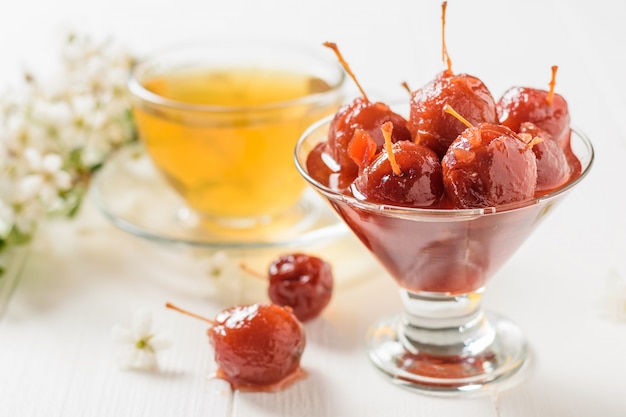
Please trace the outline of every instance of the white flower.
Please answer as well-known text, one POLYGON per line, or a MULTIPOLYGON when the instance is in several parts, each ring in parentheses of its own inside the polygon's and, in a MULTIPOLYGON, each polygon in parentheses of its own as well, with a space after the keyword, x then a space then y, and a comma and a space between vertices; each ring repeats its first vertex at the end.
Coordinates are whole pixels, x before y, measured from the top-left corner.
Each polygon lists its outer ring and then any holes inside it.
POLYGON ((221 277, 225 270, 229 265, 229 259, 228 254, 224 251, 216 251, 213 255, 208 258, 207 263, 208 270, 211 277, 217 278, 221 277))
POLYGON ((171 340, 169 336, 164 334, 156 334, 152 332, 152 316, 147 310, 139 310, 134 314, 132 329, 125 328, 115 325, 112 332, 113 341, 120 345, 116 357, 117 364, 121 370, 137 370, 154 371, 158 367, 156 355, 157 351, 167 348, 171 345, 171 340))
POLYGON ((202 295, 210 299, 217 298, 222 302, 229 304, 239 304, 240 300, 242 280, 242 276, 238 260, 233 257, 225 250, 219 250, 207 255, 204 251, 190 253, 191 257, 195 260, 195 267, 199 271, 199 275, 202 295))
POLYGON ((67 102, 58 100, 40 99, 33 103, 30 115, 34 121, 43 125, 46 125, 50 127, 55 127, 57 130, 70 123, 72 119, 72 111, 67 102))
POLYGON ((72 184, 72 179, 71 175, 62 169, 63 164, 63 160, 61 156, 57 154, 49 153, 42 156, 37 150, 30 148, 25 151, 24 156, 28 162, 29 167, 31 171, 31 175, 38 177, 39 187, 38 191, 44 203, 49 205, 53 201, 60 191, 68 190, 72 184))
POLYGON ((46 210, 45 208, 38 199, 33 198, 17 203, 13 203, 13 219, 14 225, 18 232, 25 236, 33 234, 40 220, 45 214, 46 210))

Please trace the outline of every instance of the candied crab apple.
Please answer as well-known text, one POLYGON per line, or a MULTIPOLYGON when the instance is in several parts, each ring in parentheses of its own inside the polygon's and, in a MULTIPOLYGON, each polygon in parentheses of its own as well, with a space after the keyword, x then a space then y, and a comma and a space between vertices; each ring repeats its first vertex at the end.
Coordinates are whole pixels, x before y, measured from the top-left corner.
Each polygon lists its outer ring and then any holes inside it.
POLYGON ((566 155, 557 142, 553 140, 550 134, 529 122, 525 122, 521 124, 519 131, 520 137, 526 135, 524 140, 528 141, 532 138, 538 137, 542 139, 535 144, 532 149, 536 157, 537 171, 537 176, 536 193, 544 193, 553 190, 566 183, 572 175, 572 168, 568 162, 566 155))
POLYGON ((533 197, 537 180, 537 171, 536 158, 532 150, 535 141, 527 142, 506 126, 483 123, 474 126, 466 122, 468 127, 451 144, 442 161, 443 181, 448 196, 456 208, 478 208, 491 207, 523 201, 533 197))
POLYGON ((268 268, 269 280, 268 294, 273 303, 291 307, 296 317, 301 321, 307 321, 317 317, 330 302, 333 290, 333 278, 331 265, 319 257, 302 253, 294 253, 281 256, 275 259, 268 268))
POLYGON ((442 180, 442 171, 439 159, 435 152, 426 147, 410 141, 391 143, 391 131, 394 126, 390 123, 384 123, 381 129, 386 139, 385 150, 379 153, 377 157, 360 172, 353 184, 353 193, 356 197, 381 204, 387 204, 411 207, 429 207, 436 206, 443 198, 445 193, 442 180))
POLYGON ((564 149, 568 144, 570 135, 570 116, 566 100, 560 95, 554 92, 555 81, 557 66, 552 66, 552 77, 549 90, 526 87, 513 87, 507 90, 497 102, 496 107, 500 123, 517 132, 520 128, 521 124, 525 122, 530 122, 549 133, 554 140, 564 149))
POLYGON ((495 102, 490 92, 484 83, 476 77, 465 74, 454 75, 445 71, 425 85, 412 93, 410 105, 410 112, 408 125, 415 142, 431 148, 442 158, 452 141, 465 130, 465 126, 458 120, 444 111, 446 105, 452 106, 470 122, 476 124, 484 122, 496 124, 497 118, 495 102))
POLYGON ((214 321, 179 308, 167 302, 167 307, 211 323, 207 333, 215 352, 215 360, 218 365, 218 376, 224 378, 236 388, 250 390, 269 391, 282 388, 302 375, 300 360, 306 345, 304 329, 289 307, 284 307, 273 304, 255 304, 228 308, 217 315, 214 321))
POLYGON ((445 154, 449 146, 456 137, 463 132, 465 126, 457 119, 444 111, 444 106, 449 105, 462 114, 465 119, 474 124, 485 122, 496 124, 497 120, 496 105, 495 100, 486 85, 477 77, 466 74, 454 74, 451 68, 451 60, 447 51, 444 32, 446 1, 442 5, 442 57, 448 68, 441 72, 433 79, 420 88, 411 93, 410 110, 408 126, 414 141, 434 150, 440 158, 445 154))

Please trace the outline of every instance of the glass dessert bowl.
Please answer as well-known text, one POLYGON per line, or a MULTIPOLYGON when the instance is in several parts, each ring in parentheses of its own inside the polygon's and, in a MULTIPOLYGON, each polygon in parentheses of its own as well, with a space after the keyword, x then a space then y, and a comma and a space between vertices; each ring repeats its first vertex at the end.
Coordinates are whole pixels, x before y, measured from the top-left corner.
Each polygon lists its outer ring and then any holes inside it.
POLYGON ((589 140, 580 132, 573 130, 571 137, 571 150, 580 163, 580 174, 559 188, 539 197, 508 205, 475 209, 421 209, 373 203, 335 190, 319 181, 308 172, 307 158, 319 143, 326 141, 330 119, 325 119, 310 127, 296 144, 295 157, 297 169, 313 188, 325 197, 343 221, 385 268, 399 287, 403 308, 402 314, 377 322, 367 334, 368 354, 373 363, 396 384, 433 394, 456 394, 464 392, 477 392, 517 374, 527 361, 528 351, 525 338, 516 325, 500 315, 484 311, 481 305, 482 295, 490 279, 515 252, 546 216, 588 173, 593 161, 593 148, 589 140))

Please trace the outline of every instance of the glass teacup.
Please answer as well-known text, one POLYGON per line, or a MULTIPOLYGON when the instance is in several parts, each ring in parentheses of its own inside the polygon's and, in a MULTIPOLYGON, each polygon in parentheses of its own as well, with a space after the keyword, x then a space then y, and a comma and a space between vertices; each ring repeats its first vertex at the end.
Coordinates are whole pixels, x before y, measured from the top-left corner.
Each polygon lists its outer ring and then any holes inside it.
POLYGON ((306 185, 293 166, 292 151, 299 136, 314 121, 334 112, 341 103, 345 73, 332 54, 307 46, 247 41, 193 42, 168 49, 138 63, 131 76, 129 87, 133 100, 133 114, 140 138, 151 160, 172 188, 181 196, 192 211, 198 214, 204 224, 225 228, 252 228, 273 223, 276 219, 292 216, 295 223, 299 219, 293 213, 306 185))

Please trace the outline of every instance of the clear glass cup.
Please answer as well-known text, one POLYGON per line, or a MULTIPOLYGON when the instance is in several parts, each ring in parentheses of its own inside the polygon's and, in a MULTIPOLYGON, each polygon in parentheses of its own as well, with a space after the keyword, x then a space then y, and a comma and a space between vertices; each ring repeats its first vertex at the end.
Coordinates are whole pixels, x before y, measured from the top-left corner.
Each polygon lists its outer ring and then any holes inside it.
POLYGON ((295 143, 305 129, 316 120, 336 111, 343 98, 344 71, 334 56, 321 45, 317 47, 256 41, 222 41, 214 40, 183 44, 158 53, 136 64, 128 85, 133 101, 133 113, 140 139, 157 170, 208 228, 252 228, 271 224, 281 218, 281 225, 286 227, 298 222, 303 214, 295 209, 306 185, 293 166, 292 153, 295 143))
POLYGON ((478 391, 517 374, 527 360, 527 345, 524 335, 515 324, 498 314, 484 311, 481 305, 482 295, 491 277, 513 254, 549 213, 588 173, 593 161, 593 148, 586 136, 574 130, 571 140, 572 150, 581 162, 581 174, 571 182, 545 196, 505 207, 457 210, 408 208, 371 203, 337 192, 314 179, 307 171, 307 157, 317 144, 326 140, 329 120, 324 120, 309 128, 295 146, 295 159, 298 170, 314 189, 325 198, 351 230, 388 271, 398 285, 403 305, 403 312, 393 317, 383 319, 374 325, 367 334, 367 348, 371 361, 396 384, 432 394, 458 394, 478 391))

